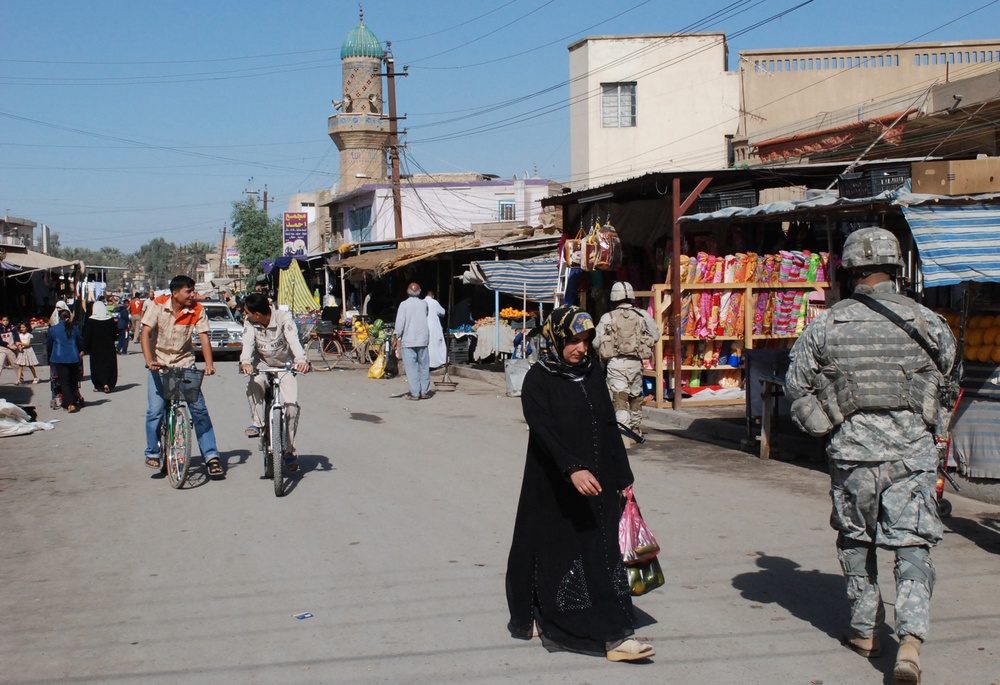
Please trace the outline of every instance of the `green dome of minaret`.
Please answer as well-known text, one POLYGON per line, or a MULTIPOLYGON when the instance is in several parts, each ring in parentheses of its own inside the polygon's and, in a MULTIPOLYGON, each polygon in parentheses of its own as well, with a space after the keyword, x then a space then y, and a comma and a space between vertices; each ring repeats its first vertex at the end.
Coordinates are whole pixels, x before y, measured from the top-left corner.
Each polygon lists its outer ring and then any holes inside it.
POLYGON ((363 24, 363 16, 358 26, 349 33, 341 49, 341 59, 362 57, 382 59, 383 53, 380 43, 376 36, 363 24))

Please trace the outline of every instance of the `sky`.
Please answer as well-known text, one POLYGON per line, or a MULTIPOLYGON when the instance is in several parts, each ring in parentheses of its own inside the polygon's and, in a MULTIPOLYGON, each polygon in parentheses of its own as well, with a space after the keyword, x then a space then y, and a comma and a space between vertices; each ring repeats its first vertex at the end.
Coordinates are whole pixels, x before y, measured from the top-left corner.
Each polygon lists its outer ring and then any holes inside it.
MULTIPOLYGON (((0 0, 0 21, 6 38, 0 43, 0 212, 49 225, 64 246, 97 249, 111 245, 129 253, 158 236, 179 244, 194 241, 219 242, 233 206, 248 189, 267 190, 272 217, 285 210, 291 194, 332 187, 338 180, 338 153, 326 130, 341 88, 340 46, 359 21, 358 2, 343 0, 162 0, 154 3, 131 0, 0 0)), ((563 182, 570 180, 567 46, 585 36, 706 31, 727 33, 732 70, 739 50, 1000 38, 1000 0, 877 2, 857 0, 700 0, 694 3, 671 0, 366 0, 363 21, 382 42, 391 41, 398 72, 406 64, 409 76, 397 80, 398 111, 405 116, 405 173, 474 171, 508 177, 530 174, 563 182)))

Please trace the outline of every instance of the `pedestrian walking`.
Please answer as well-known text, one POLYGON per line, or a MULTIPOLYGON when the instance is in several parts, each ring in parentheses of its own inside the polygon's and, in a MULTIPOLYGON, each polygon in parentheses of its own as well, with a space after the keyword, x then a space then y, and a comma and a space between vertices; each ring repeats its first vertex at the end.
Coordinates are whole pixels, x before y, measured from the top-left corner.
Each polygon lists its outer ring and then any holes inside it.
POLYGON ((76 412, 82 402, 79 387, 83 357, 83 339, 79 327, 74 324, 68 309, 58 309, 59 323, 49 329, 46 342, 48 359, 55 371, 54 376, 58 379, 63 408, 70 413, 76 412))
POLYGON ((429 368, 437 368, 443 366, 447 361, 447 347, 443 331, 441 319, 447 312, 435 298, 433 291, 427 291, 424 300, 428 308, 428 326, 429 332, 428 355, 429 368))
POLYGON ((956 341, 942 317, 899 293, 895 280, 903 263, 898 241, 892 233, 877 227, 866 227, 853 232, 844 244, 842 260, 854 287, 853 294, 813 319, 793 347, 785 387, 795 423, 812 436, 830 435, 826 446, 831 471, 832 525, 838 532, 837 551, 847 582, 847 596, 850 606, 850 628, 843 638, 843 645, 869 659, 880 655, 879 631, 885 615, 878 583, 876 550, 880 547, 894 550, 896 591, 894 628, 899 644, 894 669, 895 685, 914 685, 920 683, 920 647, 928 636, 930 603, 936 575, 929 551, 942 539, 943 527, 936 508, 936 480, 937 454, 934 433, 942 415, 939 394, 955 360, 956 341))
POLYGON ((102 302, 98 301, 93 304, 92 312, 83 326, 83 346, 90 358, 90 379, 95 392, 111 393, 117 384, 118 374, 118 365, 116 343, 119 337, 118 324, 108 311, 107 306, 102 302))
POLYGON ((394 329, 404 365, 409 391, 409 400, 429 399, 430 383, 428 347, 430 337, 428 323, 428 304, 420 299, 421 289, 417 283, 409 283, 407 290, 408 298, 399 305, 394 329))
POLYGON ((144 307, 144 300, 139 292, 134 292, 132 297, 128 302, 128 307, 132 331, 132 342, 137 344, 141 331, 141 317, 144 307))
MULTIPOLYGON (((606 364, 608 386, 618 422, 640 436, 643 404, 642 389, 642 374, 644 362, 653 356, 654 346, 660 335, 658 327, 648 313, 634 306, 634 291, 631 283, 620 281, 613 284, 610 295, 612 310, 602 316, 596 328, 594 344, 602 361, 606 364)), ((636 443, 631 437, 623 437, 626 448, 636 443)))
POLYGON ((19 351, 17 355, 16 362, 18 370, 18 384, 24 381, 24 369, 26 368, 30 370, 33 377, 32 384, 38 384, 38 378, 36 367, 39 363, 36 355, 32 348, 33 336, 29 324, 24 322, 20 324, 18 331, 18 347, 19 351))
POLYGON ((131 316, 128 303, 122 302, 113 312, 113 316, 116 322, 117 336, 116 350, 119 355, 127 355, 129 344, 131 340, 131 316))
POLYGON ((580 308, 563 306, 554 310, 543 326, 544 347, 538 360, 525 375, 521 395, 522 409, 529 428, 527 454, 506 574, 506 591, 510 617, 508 628, 514 638, 529 639, 539 634, 545 648, 605 656, 612 661, 643 660, 655 655, 652 646, 634 639, 634 617, 629 585, 619 545, 620 491, 634 482, 630 466, 615 420, 602 367, 592 359, 593 319, 580 308))

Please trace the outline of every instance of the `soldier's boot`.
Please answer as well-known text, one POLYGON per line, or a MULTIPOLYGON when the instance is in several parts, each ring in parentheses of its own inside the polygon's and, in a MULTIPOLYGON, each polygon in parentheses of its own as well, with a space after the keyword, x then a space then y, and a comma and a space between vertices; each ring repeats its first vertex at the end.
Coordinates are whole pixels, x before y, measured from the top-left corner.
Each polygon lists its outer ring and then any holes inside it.
POLYGON ((904 635, 900 641, 893 673, 894 679, 894 685, 919 685, 921 673, 919 662, 921 639, 911 635, 904 635))
POLYGON ((877 658, 881 655, 879 635, 875 634, 869 637, 864 637, 853 633, 849 633, 841 638, 842 644, 858 654, 866 658, 877 658))

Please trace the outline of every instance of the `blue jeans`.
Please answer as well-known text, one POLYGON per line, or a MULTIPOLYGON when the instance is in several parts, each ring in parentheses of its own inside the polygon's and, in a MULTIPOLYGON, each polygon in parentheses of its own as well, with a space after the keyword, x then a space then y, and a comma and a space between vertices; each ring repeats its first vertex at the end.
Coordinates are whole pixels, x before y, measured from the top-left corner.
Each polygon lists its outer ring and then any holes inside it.
POLYGON ((427 345, 422 347, 400 347, 410 394, 413 398, 428 394, 430 389, 429 355, 427 345))
MULTIPOLYGON (((166 403, 162 396, 162 382, 159 372, 149 371, 147 387, 147 395, 148 405, 145 424, 147 445, 144 453, 145 457, 157 457, 159 453, 158 435, 166 403)), ((197 401, 188 405, 201 453, 206 462, 220 456, 217 448, 214 430, 205 402, 204 395, 200 393, 197 401)))

